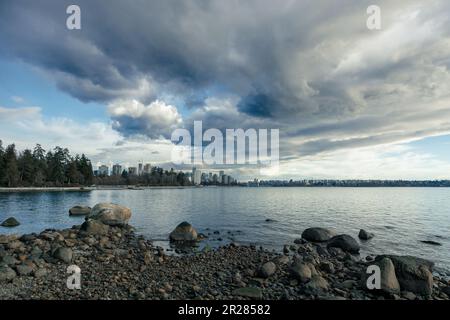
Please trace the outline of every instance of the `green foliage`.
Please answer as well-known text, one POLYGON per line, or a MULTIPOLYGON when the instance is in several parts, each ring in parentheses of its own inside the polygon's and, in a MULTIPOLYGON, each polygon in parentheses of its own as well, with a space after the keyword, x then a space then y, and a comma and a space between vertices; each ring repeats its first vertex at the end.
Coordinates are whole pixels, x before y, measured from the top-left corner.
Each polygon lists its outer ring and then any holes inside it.
POLYGON ((85 155, 72 157, 67 148, 55 147, 52 151, 46 152, 38 143, 33 150, 26 149, 18 154, 13 143, 4 149, 0 139, 0 186, 5 187, 12 187, 23 186, 25 187, 34 186, 38 187, 51 186, 91 185, 93 181, 93 175, 91 162, 85 155))

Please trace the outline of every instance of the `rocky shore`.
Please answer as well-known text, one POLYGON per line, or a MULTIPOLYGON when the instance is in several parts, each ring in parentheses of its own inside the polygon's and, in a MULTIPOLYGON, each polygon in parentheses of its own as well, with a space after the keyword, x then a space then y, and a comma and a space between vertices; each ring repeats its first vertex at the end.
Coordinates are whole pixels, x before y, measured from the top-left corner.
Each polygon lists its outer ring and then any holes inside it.
MULTIPOLYGON (((275 299, 352 299, 356 300, 375 299, 427 299, 448 300, 450 295, 450 282, 432 275, 433 262, 406 256, 382 256, 360 258, 358 242, 349 235, 340 235, 326 229, 314 228, 305 230, 301 237, 278 253, 253 246, 240 246, 234 243, 226 246, 178 256, 166 254, 164 249, 137 235, 127 223, 132 213, 127 208, 108 204, 100 204, 93 208, 82 225, 62 230, 45 230, 39 234, 13 235, 0 235, 0 299, 275 299), (380 289, 369 289, 367 284, 371 275, 369 266, 378 266, 381 273, 380 289), (69 289, 67 285, 68 278, 72 275, 74 264, 80 271, 81 287, 69 289)), ((199 241, 197 231, 185 221, 171 233, 171 240, 185 244, 190 241, 199 241)), ((362 231, 362 237, 370 238, 367 233, 362 231)))

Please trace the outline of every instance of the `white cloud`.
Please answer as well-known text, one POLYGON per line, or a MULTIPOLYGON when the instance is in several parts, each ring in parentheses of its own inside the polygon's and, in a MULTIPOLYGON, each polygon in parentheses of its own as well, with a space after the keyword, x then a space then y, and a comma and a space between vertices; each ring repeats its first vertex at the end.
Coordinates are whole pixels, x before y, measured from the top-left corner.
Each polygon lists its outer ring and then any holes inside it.
POLYGON ((23 97, 17 96, 11 96, 11 100, 16 103, 19 104, 21 104, 25 102, 25 99, 23 97))
POLYGON ((126 136, 130 136, 138 134, 145 134, 150 137, 154 138, 158 138, 162 137, 169 138, 173 130, 179 127, 183 123, 182 118, 175 106, 165 104, 163 101, 157 100, 146 106, 134 98, 134 100, 119 100, 114 102, 109 105, 108 110, 110 116, 113 121, 113 127, 126 136))
POLYGON ((26 119, 29 119, 34 117, 40 114, 41 110, 39 107, 31 107, 13 108, 9 108, 1 107, 0 105, 0 123, 6 123, 10 121, 26 119))

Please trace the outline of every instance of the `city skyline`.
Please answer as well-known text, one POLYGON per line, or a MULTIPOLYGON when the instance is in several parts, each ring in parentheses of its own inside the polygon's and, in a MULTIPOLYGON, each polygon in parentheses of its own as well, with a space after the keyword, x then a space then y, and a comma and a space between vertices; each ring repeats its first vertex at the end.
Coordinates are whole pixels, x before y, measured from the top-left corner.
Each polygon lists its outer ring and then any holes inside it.
POLYGON ((449 27, 450 3, 442 0, 426 3, 416 0, 397 2, 383 0, 376 3, 381 9, 383 22, 380 30, 369 30, 366 25, 368 1, 346 1, 347 5, 319 0, 312 11, 306 2, 288 1, 277 4, 267 0, 252 0, 244 3, 213 1, 204 6, 188 1, 162 3, 138 1, 132 5, 113 1, 106 12, 91 1, 80 0, 82 30, 68 30, 65 23, 68 1, 41 1, 37 3, 18 0, 0 6, 0 81, 0 138, 5 144, 16 142, 18 149, 32 148, 38 141, 47 149, 59 145, 89 156, 93 163, 136 163, 141 159, 162 167, 184 169, 171 164, 171 133, 178 128, 192 129, 194 121, 202 121, 205 129, 261 128, 278 129, 280 133, 280 168, 278 172, 245 165, 214 167, 210 170, 226 170, 240 179, 302 178, 311 177, 327 179, 450 179, 450 126, 447 119, 450 114, 449 27), (173 24, 164 23, 169 15, 173 24))

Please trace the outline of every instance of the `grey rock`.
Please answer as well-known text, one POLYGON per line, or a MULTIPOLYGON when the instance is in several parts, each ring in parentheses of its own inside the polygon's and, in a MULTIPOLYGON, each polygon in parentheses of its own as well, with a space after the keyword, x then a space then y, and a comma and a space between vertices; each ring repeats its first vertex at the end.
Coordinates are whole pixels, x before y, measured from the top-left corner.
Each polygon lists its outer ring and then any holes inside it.
POLYGON ((232 294, 235 296, 248 297, 246 298, 257 299, 259 300, 262 299, 262 293, 261 289, 254 287, 242 287, 244 288, 240 288, 233 290, 232 294))
POLYGON ((307 264, 303 263, 296 263, 291 266, 290 271, 293 277, 294 277, 300 281, 301 283, 305 283, 309 281, 312 277, 312 272, 310 268, 307 264))
POLYGON ((9 217, 11 218, 8 218, 0 224, 1 226, 6 227, 15 227, 20 225, 19 221, 18 221, 13 217, 9 217))
POLYGON ((74 216, 80 216, 89 215, 91 212, 91 207, 87 206, 75 206, 70 209, 69 210, 69 215, 74 216))
POLYGON ((44 268, 40 268, 38 269, 34 272, 35 279, 36 278, 43 278, 47 276, 48 272, 48 270, 44 268))
POLYGON ((7 266, 0 266, 0 283, 9 282, 11 281, 17 276, 15 271, 11 268, 7 266))
POLYGON ((66 247, 58 247, 53 254, 53 257, 57 259, 66 263, 70 263, 71 262, 73 257, 73 253, 71 249, 66 247))
POLYGON ((430 261, 423 259, 411 256, 382 255, 376 257, 375 261, 379 261, 385 258, 389 258, 392 262, 395 268, 395 272, 400 285, 401 289, 405 291, 409 291, 421 295, 431 295, 433 287, 433 279, 432 270, 434 263, 430 261))
MULTIPOLYGON (((400 285, 397 278, 394 265, 391 259, 385 257, 381 259, 372 263, 380 268, 380 290, 379 292, 383 292, 393 294, 398 294, 400 291, 400 285)), ((373 289, 369 288, 367 281, 372 281, 368 278, 373 274, 364 272, 362 276, 362 285, 364 289, 376 292, 378 293, 377 289, 373 289)))
POLYGON ((343 251, 355 254, 359 253, 360 247, 357 241, 352 237, 348 235, 344 234, 342 235, 334 236, 334 237, 330 239, 327 245, 327 248, 333 248, 333 247, 342 249, 343 251))
POLYGON ((196 241, 198 236, 197 231, 193 228, 191 224, 187 222, 182 222, 170 233, 169 237, 171 241, 196 241))
POLYGON ((426 244, 428 244, 438 246, 442 246, 442 244, 438 242, 430 240, 422 240, 424 241, 419 241, 426 244))
POLYGON ((23 243, 21 241, 17 240, 14 240, 10 242, 6 245, 8 249, 14 250, 18 249, 23 246, 23 243))
POLYGON ((0 258, 0 265, 9 266, 15 266, 15 265, 20 262, 14 257, 8 254, 7 254, 0 258))
POLYGON ((17 273, 21 276, 25 276, 29 275, 33 272, 33 268, 30 266, 25 264, 21 264, 21 265, 16 266, 16 269, 17 273))
POLYGON ((318 275, 314 276, 313 276, 310 281, 305 285, 306 289, 314 292, 323 291, 327 291, 329 287, 329 283, 322 277, 318 275))
POLYGON ((258 275, 263 278, 267 278, 274 274, 275 273, 277 268, 275 263, 271 261, 270 261, 263 264, 258 271, 258 275))
POLYGON ((334 236, 336 236, 334 232, 328 229, 315 227, 316 228, 309 228, 303 231, 302 236, 303 239, 313 242, 325 242, 327 241, 334 236))
POLYGON ((358 237, 363 240, 369 240, 373 238, 374 236, 374 234, 366 231, 367 230, 361 229, 359 232, 358 237))
POLYGON ((91 235, 104 235, 108 234, 109 230, 109 226, 97 220, 86 220, 81 226, 81 230, 91 235))
POLYGON ((109 203, 99 203, 93 207, 91 211, 87 216, 87 218, 100 221, 104 224, 112 226, 123 226, 127 225, 129 220, 131 217, 131 211, 129 208, 115 204, 109 203))
POLYGON ((334 274, 333 273, 335 272, 335 268, 332 262, 327 261, 323 261, 320 265, 320 269, 328 273, 334 274))
POLYGON ((408 300, 416 300, 417 296, 413 293, 408 291, 404 291, 403 293, 402 291, 402 297, 408 300))

